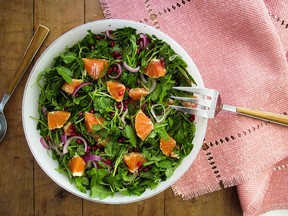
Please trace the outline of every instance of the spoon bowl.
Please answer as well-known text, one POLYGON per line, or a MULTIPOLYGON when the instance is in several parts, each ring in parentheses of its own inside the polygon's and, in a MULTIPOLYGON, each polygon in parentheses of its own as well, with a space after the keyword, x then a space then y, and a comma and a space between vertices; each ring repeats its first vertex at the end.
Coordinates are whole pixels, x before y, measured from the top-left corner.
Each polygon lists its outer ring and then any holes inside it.
POLYGON ((2 110, 0 113, 0 142, 1 142, 5 135, 7 130, 7 122, 3 112, 2 110))
POLYGON ((18 69, 10 82, 7 90, 3 97, 3 98, 0 104, 0 142, 2 141, 6 133, 7 129, 7 122, 3 111, 6 104, 20 80, 24 74, 31 62, 34 57, 50 31, 47 27, 40 25, 39 25, 34 34, 25 52, 22 60, 18 69))

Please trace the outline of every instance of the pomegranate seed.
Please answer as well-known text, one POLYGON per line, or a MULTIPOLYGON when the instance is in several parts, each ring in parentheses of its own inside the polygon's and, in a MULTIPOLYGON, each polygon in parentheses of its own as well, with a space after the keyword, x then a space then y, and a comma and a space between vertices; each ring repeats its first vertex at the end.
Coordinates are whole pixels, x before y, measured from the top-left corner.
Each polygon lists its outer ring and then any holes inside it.
POLYGON ((191 115, 189 118, 189 119, 192 123, 195 119, 195 115, 191 115))
POLYGON ((94 146, 91 146, 91 150, 97 150, 97 146, 96 145, 92 145, 94 146))
POLYGON ((91 45, 90 48, 92 50, 96 49, 95 48, 95 46, 91 45))
POLYGON ((71 136, 76 136, 78 134, 74 132, 73 133, 72 131, 71 136))
POLYGON ((97 34, 95 38, 98 40, 102 39, 102 37, 98 35, 97 34))
POLYGON ((82 144, 82 140, 78 139, 77 138, 77 142, 76 140, 77 144, 82 144))
POLYGON ((149 171, 149 168, 147 167, 145 167, 143 171, 145 172, 149 171))
POLYGON ((143 164, 140 160, 136 165, 137 167, 141 167, 143 164))
POLYGON ((107 159, 106 162, 109 166, 110 165, 112 164, 112 161, 107 159))
POLYGON ((96 110, 92 109, 91 108, 90 113, 94 114, 96 112, 94 111, 96 110))
MULTIPOLYGON (((78 112, 78 116, 83 116, 83 112, 81 111, 78 112)), ((74 126, 75 127, 75 126, 74 126)), ((76 129, 76 128, 75 128, 76 129)))
POLYGON ((100 145, 98 145, 98 147, 100 151, 104 151, 104 146, 100 145))
POLYGON ((118 92, 118 95, 121 96, 124 94, 124 90, 122 90, 118 92))
POLYGON ((115 42, 113 40, 110 44, 110 47, 114 47, 115 46, 115 42))
POLYGON ((52 139, 48 136, 46 136, 46 140, 49 141, 52 139))
POLYGON ((111 34, 114 32, 112 30, 108 30, 108 33, 111 34))

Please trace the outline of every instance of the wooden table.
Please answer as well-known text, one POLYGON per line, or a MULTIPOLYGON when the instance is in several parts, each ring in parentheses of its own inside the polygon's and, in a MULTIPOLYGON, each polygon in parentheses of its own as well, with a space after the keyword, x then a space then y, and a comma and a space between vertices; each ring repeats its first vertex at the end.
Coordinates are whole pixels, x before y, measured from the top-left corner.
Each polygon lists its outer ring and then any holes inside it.
MULTIPOLYGON (((105 205, 84 200, 67 192, 54 183, 42 170, 34 159, 28 147, 23 131, 21 115, 22 97, 27 78, 32 67, 31 65, 11 97, 5 108, 5 112, 9 127, 5 138, 0 144, 0 215, 70 215, 153 215, 159 216, 164 215, 182 216, 191 215, 230 215, 234 216, 242 214, 237 194, 235 188, 224 189, 189 201, 183 201, 181 197, 175 197, 171 188, 154 197, 144 201, 125 205, 105 205)), ((69 30, 84 23, 104 18, 98 0, 33 0, 6 0, 0 0, 0 60, 0 92, 1 98, 15 72, 31 37, 38 24, 43 24, 52 30, 36 58, 58 37, 69 30)))

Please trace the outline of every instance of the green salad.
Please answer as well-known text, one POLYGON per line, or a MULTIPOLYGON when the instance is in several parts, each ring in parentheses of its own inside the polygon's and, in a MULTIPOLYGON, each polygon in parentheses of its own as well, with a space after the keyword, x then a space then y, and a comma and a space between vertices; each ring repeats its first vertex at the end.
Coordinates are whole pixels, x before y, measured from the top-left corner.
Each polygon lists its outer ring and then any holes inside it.
POLYGON ((96 34, 89 30, 84 38, 72 47, 68 47, 54 59, 51 67, 46 69, 39 74, 38 81, 41 91, 39 98, 39 117, 37 127, 41 136, 40 142, 46 148, 53 159, 58 161, 58 171, 66 175, 69 180, 82 192, 90 191, 90 196, 103 199, 116 193, 120 193, 124 195, 141 195, 147 188, 154 189, 161 182, 172 176, 174 171, 181 162, 192 150, 195 130, 194 116, 171 109, 169 105, 184 105, 179 101, 170 99, 170 95, 183 96, 189 97, 188 93, 173 90, 172 86, 188 86, 195 82, 187 70, 187 64, 167 43, 153 35, 138 33, 135 28, 125 27, 96 34))

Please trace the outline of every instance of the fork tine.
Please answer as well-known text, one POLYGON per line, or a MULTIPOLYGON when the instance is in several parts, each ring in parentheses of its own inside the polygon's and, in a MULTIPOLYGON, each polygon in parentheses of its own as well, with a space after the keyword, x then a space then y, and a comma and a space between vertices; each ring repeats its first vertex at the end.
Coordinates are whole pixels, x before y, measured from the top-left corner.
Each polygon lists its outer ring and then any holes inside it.
POLYGON ((212 101, 210 100, 200 98, 196 98, 182 97, 175 96, 171 96, 169 97, 177 100, 178 100, 190 102, 200 105, 208 107, 210 107, 212 103, 212 101))
POLYGON ((168 106, 174 109, 178 110, 182 112, 185 112, 190 114, 195 115, 206 118, 211 118, 211 116, 209 114, 208 110, 199 109, 195 108, 186 107, 178 106, 170 105, 168 106))
POLYGON ((215 97, 215 92, 217 92, 217 91, 210 89, 204 88, 206 89, 199 87, 173 87, 171 88, 177 90, 181 91, 185 91, 187 92, 199 94, 212 97, 215 97))

